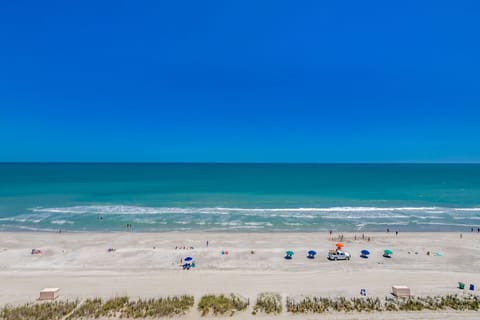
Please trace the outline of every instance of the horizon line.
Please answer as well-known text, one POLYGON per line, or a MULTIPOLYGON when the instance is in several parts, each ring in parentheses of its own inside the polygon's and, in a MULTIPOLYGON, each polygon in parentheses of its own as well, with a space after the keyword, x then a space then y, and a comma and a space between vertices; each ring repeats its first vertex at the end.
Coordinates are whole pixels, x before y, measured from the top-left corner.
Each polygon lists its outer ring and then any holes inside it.
POLYGON ((421 161, 417 162, 410 161, 410 162, 395 161, 387 162, 373 162, 375 161, 367 162, 313 162, 286 162, 277 161, 279 162, 265 161, 191 161, 0 161, 0 164, 274 164, 298 164, 313 165, 317 164, 326 165, 340 165, 344 164, 359 165, 370 165, 374 164, 377 165, 381 164, 388 165, 416 165, 420 164, 429 165, 478 165, 480 162, 425 162, 421 161))

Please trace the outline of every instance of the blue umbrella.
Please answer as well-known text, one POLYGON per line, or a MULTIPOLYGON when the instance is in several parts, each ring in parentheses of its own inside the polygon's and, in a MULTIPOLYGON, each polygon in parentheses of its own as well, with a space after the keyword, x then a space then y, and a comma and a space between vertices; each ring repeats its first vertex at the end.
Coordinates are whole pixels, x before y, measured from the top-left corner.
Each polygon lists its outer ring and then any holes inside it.
POLYGON ((187 257, 183 260, 187 262, 189 261, 192 261, 194 259, 191 257, 187 257))
POLYGON ((309 250, 311 251, 308 251, 308 255, 311 255, 312 256, 317 254, 317 252, 313 250, 309 250))
POLYGON ((361 254, 364 255, 368 255, 371 253, 369 251, 364 249, 364 250, 361 251, 361 254))

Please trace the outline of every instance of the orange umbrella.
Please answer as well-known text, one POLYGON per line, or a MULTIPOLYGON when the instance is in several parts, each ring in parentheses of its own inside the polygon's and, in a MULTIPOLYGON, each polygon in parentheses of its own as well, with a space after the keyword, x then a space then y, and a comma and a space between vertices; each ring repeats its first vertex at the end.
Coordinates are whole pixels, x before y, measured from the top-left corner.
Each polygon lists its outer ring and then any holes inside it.
POLYGON ((344 247, 344 244, 342 243, 337 243, 336 246, 338 248, 340 248, 344 247))

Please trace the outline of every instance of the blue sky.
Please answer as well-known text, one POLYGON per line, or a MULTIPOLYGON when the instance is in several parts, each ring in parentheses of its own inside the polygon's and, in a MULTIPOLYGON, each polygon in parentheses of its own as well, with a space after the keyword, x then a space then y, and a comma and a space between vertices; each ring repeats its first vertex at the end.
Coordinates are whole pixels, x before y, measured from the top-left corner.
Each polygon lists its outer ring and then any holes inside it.
POLYGON ((4 1, 0 2, 0 161, 138 161, 329 162, 480 162, 480 3, 476 1, 206 1, 118 1, 4 1))

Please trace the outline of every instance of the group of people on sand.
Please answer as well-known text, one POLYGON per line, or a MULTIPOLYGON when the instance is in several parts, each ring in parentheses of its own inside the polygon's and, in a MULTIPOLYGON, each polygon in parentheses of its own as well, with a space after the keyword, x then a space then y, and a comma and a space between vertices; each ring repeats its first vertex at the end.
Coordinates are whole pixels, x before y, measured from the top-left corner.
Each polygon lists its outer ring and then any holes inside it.
MULTIPOLYGON (((362 234, 361 239, 364 240, 370 241, 371 240, 370 236, 366 236, 365 234, 362 234)), ((344 237, 345 238, 343 234, 339 234, 337 238, 338 241, 344 241, 344 237)), ((355 233, 354 237, 354 241, 355 240, 359 239, 355 233)), ((332 237, 333 230, 329 230, 330 237, 331 235, 332 237)))
MULTIPOLYGON (((395 231, 395 235, 398 236, 399 232, 400 231, 395 231)), ((391 232, 390 231, 389 227, 388 229, 387 227, 387 233, 391 232)))
POLYGON ((195 248, 193 246, 187 247, 189 246, 177 246, 176 245, 175 250, 191 250, 195 248))

